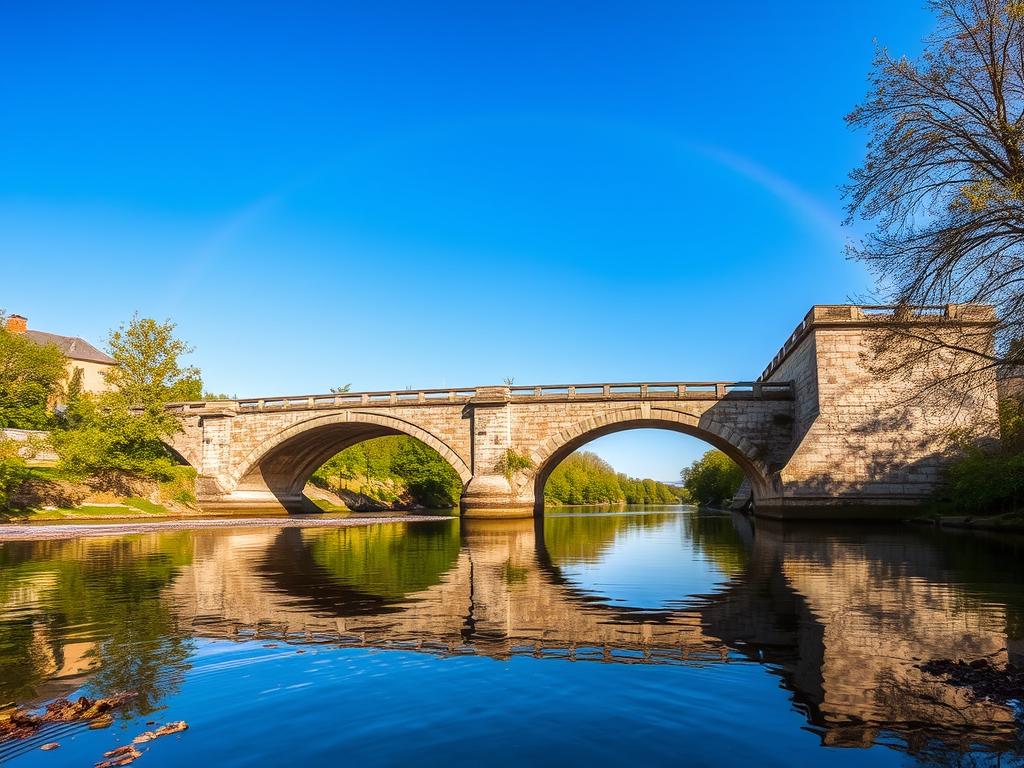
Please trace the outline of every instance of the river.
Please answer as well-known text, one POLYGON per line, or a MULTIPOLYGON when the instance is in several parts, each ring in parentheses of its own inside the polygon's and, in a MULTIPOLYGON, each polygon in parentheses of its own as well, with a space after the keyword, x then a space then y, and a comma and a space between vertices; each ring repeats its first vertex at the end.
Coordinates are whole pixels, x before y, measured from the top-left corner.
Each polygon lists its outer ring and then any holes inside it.
POLYGON ((918 667, 935 658, 1024 662, 1024 539, 896 526, 781 525, 731 514, 667 507, 613 511, 551 510, 539 521, 438 520, 367 527, 214 529, 0 544, 0 701, 34 706, 59 696, 137 693, 109 727, 61 726, 0 744, 0 757, 16 765, 90 765, 153 725, 184 719, 189 730, 143 744, 139 766, 220 765, 560 765, 1024 765, 1021 707, 979 699, 918 667))

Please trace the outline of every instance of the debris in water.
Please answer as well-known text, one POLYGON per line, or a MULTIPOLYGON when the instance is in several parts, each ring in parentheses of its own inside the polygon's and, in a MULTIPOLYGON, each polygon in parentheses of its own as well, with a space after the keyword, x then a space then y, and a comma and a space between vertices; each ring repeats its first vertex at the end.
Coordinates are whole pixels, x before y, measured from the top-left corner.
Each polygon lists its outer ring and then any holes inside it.
POLYGON ((40 749, 44 751, 50 751, 59 748, 60 744, 56 742, 50 742, 40 746, 40 749))
POLYGON ((980 659, 970 662, 960 660, 942 659, 927 662, 916 666, 923 671, 934 676, 943 677, 952 685, 969 689, 975 698, 991 700, 1005 703, 1012 700, 1024 700, 1024 671, 1009 663, 1003 668, 999 668, 986 659, 980 659))
POLYGON ((104 757, 109 759, 95 763, 95 768, 113 768, 130 764, 140 757, 143 754, 132 745, 126 745, 104 753, 104 757))
POLYGON ((53 723, 96 722, 98 727, 105 727, 112 722, 112 711, 134 697, 136 693, 122 693, 107 698, 90 699, 84 695, 75 700, 64 698, 56 699, 47 705, 41 714, 34 713, 30 710, 21 708, 12 708, 0 714, 0 742, 10 739, 26 738, 34 734, 44 726, 53 723))
POLYGON ((188 729, 188 724, 184 721, 175 721, 167 724, 153 731, 146 731, 133 739, 134 744, 146 743, 162 736, 178 733, 188 729))
POLYGON ((106 728, 113 724, 114 720, 113 715, 109 712, 107 712, 90 721, 88 725, 89 729, 101 729, 106 728))

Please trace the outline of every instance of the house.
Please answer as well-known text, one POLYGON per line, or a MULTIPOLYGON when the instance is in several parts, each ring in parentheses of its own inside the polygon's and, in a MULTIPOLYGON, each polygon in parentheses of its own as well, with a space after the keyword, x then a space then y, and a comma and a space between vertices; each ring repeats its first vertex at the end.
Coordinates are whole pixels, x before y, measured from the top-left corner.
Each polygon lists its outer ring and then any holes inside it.
POLYGON ((52 344, 58 347, 65 355, 69 380, 77 368, 82 371, 82 391, 97 393, 110 390, 105 374, 117 364, 114 359, 80 337, 59 335, 27 328, 27 318, 19 315, 10 315, 7 319, 6 330, 12 334, 23 335, 30 340, 41 345, 52 344))

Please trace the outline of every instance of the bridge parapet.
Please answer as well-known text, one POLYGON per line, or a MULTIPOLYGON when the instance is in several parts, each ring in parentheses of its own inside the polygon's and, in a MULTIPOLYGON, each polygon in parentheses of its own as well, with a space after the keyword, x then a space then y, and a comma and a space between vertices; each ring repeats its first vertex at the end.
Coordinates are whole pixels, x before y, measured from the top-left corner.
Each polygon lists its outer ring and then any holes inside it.
POLYGON ((628 401, 717 400, 731 399, 788 400, 794 398, 791 382, 731 381, 727 382, 645 382, 570 384, 358 392, 287 396, 274 396, 228 400, 202 401, 171 403, 166 408, 182 415, 231 415, 243 413, 373 407, 468 404, 501 393, 506 402, 628 401))
POLYGON ((887 305, 814 305, 795 329, 764 370, 758 380, 766 382, 815 327, 840 326, 853 327, 878 327, 906 324, 928 325, 933 326, 943 324, 994 326, 997 321, 995 311, 991 305, 973 304, 948 304, 907 306, 887 305))

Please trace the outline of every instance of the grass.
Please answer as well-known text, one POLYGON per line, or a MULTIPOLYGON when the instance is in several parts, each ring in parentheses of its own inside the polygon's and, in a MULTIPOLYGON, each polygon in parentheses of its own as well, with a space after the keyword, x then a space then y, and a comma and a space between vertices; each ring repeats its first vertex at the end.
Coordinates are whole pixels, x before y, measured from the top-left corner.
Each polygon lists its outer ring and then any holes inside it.
POLYGON ((59 472, 55 466, 30 465, 26 467, 28 474, 28 479, 55 481, 66 479, 64 475, 59 472))
POLYGON ((166 515, 170 512, 164 507, 139 497, 131 497, 124 500, 124 504, 135 509, 148 514, 161 515, 166 515))
POLYGON ((170 512, 164 508, 144 500, 140 500, 146 505, 147 509, 143 510, 135 506, 123 505, 84 505, 72 508, 40 509, 32 509, 13 513, 0 518, 10 521, 34 522, 38 521, 83 520, 104 518, 115 519, 149 518, 156 516, 169 516, 170 512))
MULTIPOLYGON (((76 507, 32 508, 0 512, 0 521, 21 521, 26 522, 68 520, 109 519, 131 519, 172 516, 172 512, 166 507, 142 497, 117 498, 113 503, 86 503, 76 507)), ((160 484, 161 498, 188 503, 195 502, 190 488, 192 476, 189 472, 184 471, 171 480, 160 484)), ((59 471, 56 466, 27 466, 27 480, 47 483, 74 482, 76 480, 59 471)))
POLYGON ((350 510, 345 506, 335 504, 327 500, 319 499, 311 499, 312 502, 320 509, 325 512, 349 512, 350 510))

